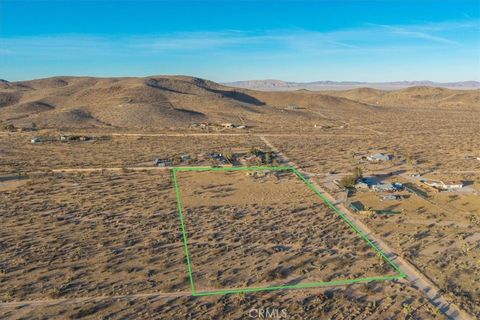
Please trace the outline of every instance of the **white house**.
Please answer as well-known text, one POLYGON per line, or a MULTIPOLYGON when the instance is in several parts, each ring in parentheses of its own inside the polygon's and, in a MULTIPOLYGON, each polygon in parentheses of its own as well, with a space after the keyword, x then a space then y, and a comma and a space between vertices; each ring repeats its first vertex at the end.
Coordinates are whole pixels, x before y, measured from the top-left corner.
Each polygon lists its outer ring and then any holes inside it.
POLYGON ((443 182, 445 181, 427 180, 423 180, 422 182, 426 184, 439 190, 454 190, 459 189, 464 187, 464 183, 461 181, 451 181, 443 182))
POLYGON ((464 187, 464 185, 463 181, 451 181, 443 182, 442 180, 443 187, 447 190, 451 190, 460 189, 464 187))
POLYGON ((386 184, 376 184, 372 186, 372 190, 379 192, 389 192, 396 191, 397 189, 393 184, 389 183, 384 183, 386 184))
POLYGON ((393 156, 382 153, 378 153, 371 155, 367 156, 367 160, 374 162, 379 162, 388 161, 392 159, 392 157, 393 156))

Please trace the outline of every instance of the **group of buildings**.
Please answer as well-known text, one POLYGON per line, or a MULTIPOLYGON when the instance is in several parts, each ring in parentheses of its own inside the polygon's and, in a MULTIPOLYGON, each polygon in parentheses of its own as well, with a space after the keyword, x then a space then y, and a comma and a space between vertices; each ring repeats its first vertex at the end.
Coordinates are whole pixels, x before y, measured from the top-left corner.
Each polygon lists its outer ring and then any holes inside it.
POLYGON ((187 154, 179 155, 169 158, 157 158, 153 161, 155 166, 164 167, 169 167, 181 164, 186 162, 190 162, 194 161, 200 163, 206 163, 212 165, 226 166, 231 165, 242 165, 246 166, 251 165, 266 165, 275 163, 277 155, 272 152, 267 152, 257 149, 248 151, 234 152, 230 151, 225 153, 214 152, 208 153, 202 153, 197 155, 193 158, 187 154))
POLYGON ((399 183, 386 183, 378 182, 373 179, 369 178, 362 178, 354 185, 355 189, 360 190, 370 190, 378 192, 392 192, 399 191, 403 190, 403 184, 399 183))
POLYGON ((76 141, 87 141, 106 140, 110 138, 111 137, 103 136, 100 137, 96 136, 72 135, 62 135, 60 136, 36 136, 34 137, 29 141, 33 144, 38 144, 44 142, 55 142, 59 141, 63 142, 76 141))
POLYGON ((195 123, 191 125, 192 128, 209 129, 245 129, 248 127, 245 125, 238 125, 231 123, 208 123, 204 122, 202 123, 195 123))

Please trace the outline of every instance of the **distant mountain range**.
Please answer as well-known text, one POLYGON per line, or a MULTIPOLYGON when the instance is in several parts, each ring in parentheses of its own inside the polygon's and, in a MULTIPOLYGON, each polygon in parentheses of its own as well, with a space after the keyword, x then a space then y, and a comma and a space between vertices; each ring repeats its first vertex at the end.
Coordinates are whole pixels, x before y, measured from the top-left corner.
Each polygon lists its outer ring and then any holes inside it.
POLYGON ((364 87, 385 90, 396 90, 411 87, 425 86, 430 87, 437 87, 453 89, 480 89, 480 82, 476 81, 448 82, 443 83, 430 81, 407 81, 385 82, 368 82, 346 81, 326 81, 304 82, 290 82, 272 79, 267 79, 265 80, 252 80, 223 83, 225 85, 235 87, 259 90, 274 91, 299 90, 303 89, 315 91, 324 90, 346 90, 364 87))

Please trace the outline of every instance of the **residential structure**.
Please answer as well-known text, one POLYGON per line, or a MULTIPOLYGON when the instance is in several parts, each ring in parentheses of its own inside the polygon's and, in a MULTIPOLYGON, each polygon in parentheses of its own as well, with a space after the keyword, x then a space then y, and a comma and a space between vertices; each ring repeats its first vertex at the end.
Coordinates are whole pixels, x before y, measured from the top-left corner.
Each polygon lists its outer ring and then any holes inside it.
POLYGON ((372 190, 379 192, 390 192, 397 191, 397 187, 394 185, 390 183, 387 183, 383 184, 377 184, 372 186, 372 190))
POLYGON ((155 165, 159 167, 168 167, 173 166, 173 161, 169 159, 164 159, 156 158, 154 161, 154 165, 155 165))
POLYGON ((399 195, 395 195, 389 194, 390 195, 385 195, 381 197, 381 200, 385 201, 392 200, 400 200, 403 198, 399 195))
POLYGON ((444 181, 438 180, 440 181, 432 180, 428 180, 424 179, 420 181, 429 186, 437 189, 441 191, 454 190, 460 189, 464 187, 464 185, 463 181, 444 181))
POLYGON ((378 153, 371 155, 367 156, 367 160, 373 162, 382 162, 391 160, 393 157, 393 156, 382 153, 378 153))

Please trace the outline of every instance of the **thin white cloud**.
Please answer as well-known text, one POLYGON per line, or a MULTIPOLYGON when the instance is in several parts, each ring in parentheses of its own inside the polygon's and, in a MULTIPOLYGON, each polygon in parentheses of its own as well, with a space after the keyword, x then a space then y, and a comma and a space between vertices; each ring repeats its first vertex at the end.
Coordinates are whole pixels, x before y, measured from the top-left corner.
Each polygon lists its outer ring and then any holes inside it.
POLYGON ((8 38, 0 39, 0 55, 5 56, 68 56, 90 56, 105 55, 118 56, 127 55, 134 56, 162 54, 185 54, 199 52, 208 52, 217 54, 222 52, 245 54, 256 52, 269 54, 308 53, 312 54, 352 52, 356 53, 381 52, 397 49, 409 50, 416 48, 438 46, 461 46, 462 42, 458 39, 451 38, 457 33, 451 31, 462 29, 466 32, 477 32, 480 22, 476 20, 469 19, 464 21, 448 21, 436 23, 426 23, 415 25, 384 25, 368 24, 361 27, 350 29, 336 30, 325 32, 299 29, 256 31, 227 30, 218 32, 201 32, 175 33, 155 35, 121 36, 116 37, 67 34, 67 35, 8 38))
POLYGON ((407 37, 426 40, 443 44, 454 45, 459 45, 459 43, 453 40, 451 40, 445 37, 438 36, 424 32, 416 30, 412 30, 411 28, 400 27, 396 27, 387 25, 382 25, 380 26, 392 32, 393 34, 407 37))
POLYGON ((44 36, 35 36, 11 38, 4 38, 0 39, 0 54, 5 55, 32 56, 49 56, 54 57, 58 55, 63 56, 74 56, 80 54, 100 54, 116 46, 114 41, 105 37, 80 35, 74 34, 70 35, 44 36))

